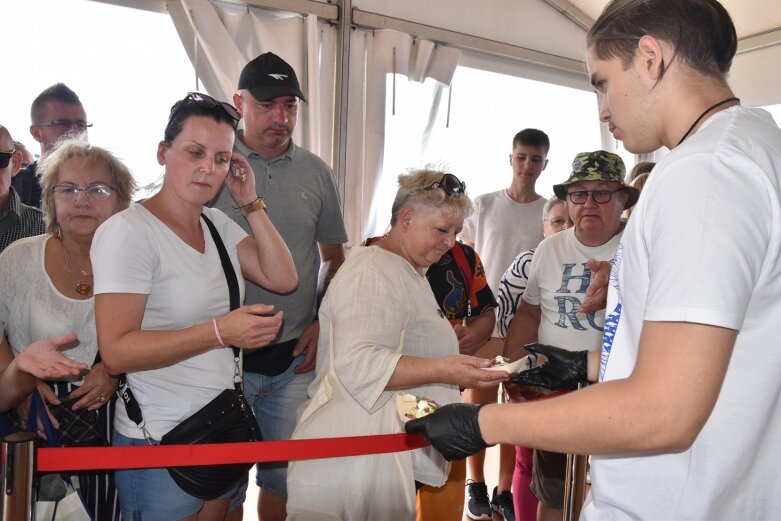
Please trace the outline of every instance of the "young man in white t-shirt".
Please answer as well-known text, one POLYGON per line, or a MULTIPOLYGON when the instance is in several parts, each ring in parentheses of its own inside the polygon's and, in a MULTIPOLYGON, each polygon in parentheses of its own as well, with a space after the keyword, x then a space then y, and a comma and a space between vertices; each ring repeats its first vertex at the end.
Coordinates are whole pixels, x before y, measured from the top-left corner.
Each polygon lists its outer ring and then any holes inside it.
POLYGON ((781 508, 781 480, 777 479, 781 450, 781 359, 777 329, 781 306, 781 130, 766 111, 742 107, 725 80, 737 48, 736 31, 727 11, 716 0, 611 1, 588 33, 587 62, 591 79, 600 99, 600 117, 630 152, 644 153, 665 145, 671 150, 656 167, 624 232, 609 281, 602 357, 543 348, 553 362, 533 374, 551 386, 570 385, 586 378, 599 384, 546 401, 506 406, 452 406, 406 426, 410 432, 424 432, 447 457, 459 458, 492 443, 518 443, 545 449, 592 455, 592 489, 582 512, 582 519, 776 519, 781 508))
MULTIPOLYGON (((536 182, 547 165, 550 145, 548 136, 541 130, 527 128, 514 135, 512 152, 509 156, 509 162, 512 169, 512 179, 508 188, 479 196, 474 200, 474 212, 465 219, 460 237, 466 244, 474 248, 483 260, 487 281, 493 293, 497 294, 500 280, 506 269, 520 252, 535 248, 543 238, 539 220, 546 200, 536 192, 536 182)), ((481 452, 467 459, 469 474, 467 516, 477 520, 491 520, 492 509, 498 512, 508 521, 515 521, 511 493, 514 453, 513 446, 503 446, 500 450, 499 481, 490 504, 483 470, 485 453, 481 452)), ((498 389, 465 390, 463 400, 469 403, 483 403, 487 401, 496 401, 498 389)), ((489 357, 499 354, 501 343, 500 339, 495 339, 475 355, 489 357)), ((495 329, 493 337, 499 336, 495 329)))

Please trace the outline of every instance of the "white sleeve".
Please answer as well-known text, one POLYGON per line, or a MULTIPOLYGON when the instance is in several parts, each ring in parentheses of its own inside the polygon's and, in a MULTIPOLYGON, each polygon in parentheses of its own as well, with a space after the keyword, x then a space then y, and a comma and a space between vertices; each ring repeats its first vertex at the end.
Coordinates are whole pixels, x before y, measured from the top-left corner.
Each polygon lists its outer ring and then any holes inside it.
POLYGON ((391 378, 402 352, 398 347, 403 338, 403 332, 409 320, 404 289, 398 287, 400 283, 377 269, 377 263, 352 264, 355 269, 350 273, 341 273, 340 284, 331 284, 326 298, 334 336, 334 369, 343 386, 363 408, 370 412, 380 405, 378 401, 385 391, 385 387, 391 378), (372 266, 368 270, 366 264, 372 266))
POLYGON ((497 296, 498 305, 497 310, 497 329, 502 336, 506 336, 509 325, 522 298, 528 284, 530 267, 533 258, 534 250, 527 250, 518 255, 502 277, 499 284, 499 288, 497 296))
POLYGON ((137 219, 129 219, 128 209, 111 217, 102 224, 95 233, 92 244, 90 254, 92 260, 94 277, 94 294, 111 293, 126 293, 147 294, 151 292, 155 277, 159 267, 159 254, 154 246, 151 231, 145 223, 137 219))

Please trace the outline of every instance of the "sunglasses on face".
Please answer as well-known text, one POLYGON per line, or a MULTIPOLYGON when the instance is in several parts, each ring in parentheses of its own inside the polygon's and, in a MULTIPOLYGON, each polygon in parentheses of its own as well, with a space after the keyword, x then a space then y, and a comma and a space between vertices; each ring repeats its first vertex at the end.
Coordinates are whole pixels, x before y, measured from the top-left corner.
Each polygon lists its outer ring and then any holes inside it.
POLYGON ((8 165, 15 152, 15 148, 10 151, 6 152, 0 152, 0 168, 6 168, 8 165))
POLYGON ((241 118, 241 116, 236 108, 229 103, 220 101, 208 95, 196 92, 190 92, 183 100, 175 105, 172 109, 169 117, 168 126, 173 121, 181 108, 189 104, 194 104, 209 109, 219 107, 234 121, 233 126, 236 127, 241 118))
POLYGON ((431 190, 441 188, 450 197, 456 197, 465 194, 466 188, 465 182, 460 181, 454 174, 444 174, 440 180, 424 188, 424 190, 431 190))

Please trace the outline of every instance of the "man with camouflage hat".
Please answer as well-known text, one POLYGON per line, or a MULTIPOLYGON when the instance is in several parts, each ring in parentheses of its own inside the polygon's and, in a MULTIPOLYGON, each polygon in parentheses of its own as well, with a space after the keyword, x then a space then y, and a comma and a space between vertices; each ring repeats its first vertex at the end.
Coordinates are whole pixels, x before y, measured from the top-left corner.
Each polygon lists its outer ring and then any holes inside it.
MULTIPOLYGON (((623 228, 620 218, 623 210, 634 205, 639 195, 638 190, 624 183, 625 168, 622 159, 614 153, 600 151, 579 153, 573 161, 571 176, 564 182, 554 186, 554 192, 559 199, 566 200, 569 214, 574 224, 573 228, 551 236, 541 242, 533 256, 528 283, 521 303, 509 327, 505 342, 505 355, 515 360, 525 353, 522 346, 535 341, 568 349, 596 351, 600 349, 605 314, 603 310, 595 313, 582 313, 579 308, 591 278, 588 259, 611 260, 615 256, 623 228)), ((535 450, 531 490, 539 500, 538 519, 562 519, 566 467, 566 454, 535 450)), ((517 386, 507 385, 508 392, 519 393, 517 386)))

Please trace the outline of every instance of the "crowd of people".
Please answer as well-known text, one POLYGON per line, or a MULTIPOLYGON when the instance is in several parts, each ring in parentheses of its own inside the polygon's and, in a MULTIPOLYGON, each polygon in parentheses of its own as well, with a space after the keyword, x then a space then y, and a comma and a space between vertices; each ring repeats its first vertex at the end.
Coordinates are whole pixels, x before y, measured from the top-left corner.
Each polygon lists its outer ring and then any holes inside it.
MULTIPOLYGON (((666 146, 671 151, 658 163, 638 162, 628 176, 622 157, 605 149, 579 152, 566 172, 558 168, 551 199, 537 193, 536 184, 548 164, 549 136, 539 129, 525 128, 512 137, 510 186, 470 200, 465 183, 452 173, 431 166, 401 174, 385 235, 358 239, 350 252, 332 169, 291 139, 305 95, 293 68, 278 55, 264 52, 243 67, 231 104, 194 91, 173 104, 155 156, 165 172, 161 189, 146 200, 133 201, 136 184, 131 172, 111 152, 88 142, 89 121, 79 96, 61 82, 45 90, 32 102, 30 134, 41 146, 38 160, 0 124, 0 407, 4 431, 26 428, 32 396, 42 398, 57 439, 43 438, 48 445, 157 446, 176 428, 202 416, 228 388, 235 390, 266 441, 410 432, 424 434, 432 446, 397 453, 256 464, 259 520, 488 520, 559 521, 564 514, 568 455, 590 455, 591 491, 581 513, 582 519, 771 519, 781 506, 774 465, 781 455, 781 357, 774 343, 773 319, 781 312, 781 130, 766 112, 742 106, 725 81, 738 43, 730 16, 716 0, 612 0, 587 34, 586 63, 600 106, 600 118, 629 151, 641 154, 666 146), (485 448, 499 444, 499 473, 490 496, 485 471, 485 448), (502 367, 527 355, 533 368, 516 373, 502 367), (90 426, 76 440, 74 424, 90 426)), ((242 520, 249 475, 245 470, 215 494, 193 494, 169 468, 84 471, 71 480, 91 518, 99 521, 242 520)))

